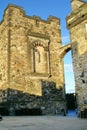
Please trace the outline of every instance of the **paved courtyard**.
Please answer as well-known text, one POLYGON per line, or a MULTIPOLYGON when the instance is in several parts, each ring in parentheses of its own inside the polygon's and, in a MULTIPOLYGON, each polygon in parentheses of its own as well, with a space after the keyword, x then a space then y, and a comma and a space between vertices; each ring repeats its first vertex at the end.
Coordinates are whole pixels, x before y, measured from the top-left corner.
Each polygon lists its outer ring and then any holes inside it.
POLYGON ((87 119, 81 119, 74 117, 68 117, 52 116, 23 116, 19 117, 15 116, 17 117, 3 117, 3 119, 4 120, 0 121, 0 130, 87 130, 87 119))

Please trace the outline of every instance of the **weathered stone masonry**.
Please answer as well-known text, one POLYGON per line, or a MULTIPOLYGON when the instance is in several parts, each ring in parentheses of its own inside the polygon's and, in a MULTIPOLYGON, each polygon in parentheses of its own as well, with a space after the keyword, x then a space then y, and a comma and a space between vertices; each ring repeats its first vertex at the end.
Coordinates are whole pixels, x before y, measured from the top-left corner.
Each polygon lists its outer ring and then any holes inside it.
MULTIPOLYGON (((12 100, 9 109, 17 109, 17 103, 14 104, 14 93, 17 94, 16 98, 20 97, 18 95, 19 91, 23 93, 27 93, 30 95, 35 95, 40 97, 40 101, 39 106, 37 100, 37 104, 35 107, 35 102, 31 101, 33 104, 32 108, 45 108, 42 110, 44 114, 53 114, 57 113, 62 110, 65 110, 65 100, 64 91, 65 93, 64 84, 64 76, 63 63, 62 58, 64 54, 63 53, 64 48, 62 48, 61 40, 60 21, 58 18, 52 16, 48 18, 47 22, 36 16, 30 17, 25 15, 25 12, 19 7, 13 5, 9 5, 5 10, 3 19, 0 25, 0 86, 1 92, 5 93, 6 97, 4 99, 1 93, 1 98, 2 102, 7 99, 7 102, 11 102, 9 100, 9 95, 10 93, 11 94, 10 99, 12 100), (52 98, 49 97, 49 102, 47 103, 49 107, 47 107, 46 102, 45 98, 41 98, 43 95, 43 86, 44 88, 47 84, 47 87, 51 88, 46 91, 51 94, 50 90, 54 92, 51 86, 52 86, 53 82, 55 85, 55 90, 58 91, 56 96, 52 96, 54 97, 52 98), (9 93, 9 89, 13 92, 9 93), (43 82, 46 82, 44 87, 43 82), (48 108, 50 110, 44 110, 48 108), (45 102, 44 104, 40 102, 44 102, 45 102), (52 107, 52 103, 53 105, 54 103, 53 108, 52 107), (52 111, 56 111, 57 112, 52 112, 52 111), (58 96, 58 92, 60 93, 58 96), (13 108, 11 107, 16 106, 13 108)), ((25 104, 23 104, 23 100, 17 99, 22 103, 22 107, 23 107, 27 108, 25 104)), ((28 105, 27 105, 29 109, 31 105, 28 105)), ((31 104, 30 101, 26 104, 31 104)), ((65 50, 67 50, 67 47, 65 47, 65 50)), ((25 99, 24 101, 28 99, 29 98, 25 99)), ((18 107, 21 108, 21 105, 18 107)))
POLYGON ((66 18, 67 22, 67 27, 70 31, 70 36, 72 47, 71 46, 72 50, 72 56, 74 69, 75 79, 75 84, 77 100, 78 110, 78 114, 80 117, 80 113, 86 109, 87 109, 87 2, 83 2, 82 0, 72 0, 71 3, 72 9, 72 13, 66 18))
POLYGON ((81 116, 81 113, 86 109, 87 111, 87 2, 83 2, 82 0, 72 0, 71 2, 72 10, 71 14, 66 18, 67 23, 67 27, 70 31, 70 35, 71 43, 67 44, 66 46, 62 46, 61 42, 61 38, 60 21, 59 19, 53 16, 49 17, 47 21, 43 20, 39 17, 35 16, 31 17, 27 16, 26 15, 22 8, 13 5, 9 5, 5 10, 2 22, 0 24, 0 102, 1 102, 0 106, 0 110, 3 109, 8 110, 10 115, 15 114, 25 111, 29 114, 34 110, 38 110, 40 114, 58 114, 66 111, 65 92, 64 72, 63 63, 63 58, 66 53, 70 50, 72 50, 73 68, 74 66, 75 84, 78 109, 78 116, 81 116))

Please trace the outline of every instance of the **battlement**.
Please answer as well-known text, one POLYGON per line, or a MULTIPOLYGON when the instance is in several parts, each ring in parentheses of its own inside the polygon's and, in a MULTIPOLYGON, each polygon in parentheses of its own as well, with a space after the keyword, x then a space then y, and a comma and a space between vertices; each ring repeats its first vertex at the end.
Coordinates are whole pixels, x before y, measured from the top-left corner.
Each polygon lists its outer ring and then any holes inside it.
MULTIPOLYGON (((24 82, 26 85, 28 88, 31 81, 29 80, 34 79, 36 83, 38 78, 39 80, 44 79, 53 81, 56 83, 56 87, 59 89, 60 87, 64 87, 63 85, 64 80, 63 69, 63 64, 60 59, 60 55, 58 51, 61 46, 62 46, 61 41, 60 21, 60 19, 54 16, 48 16, 50 17, 46 20, 41 19, 39 16, 27 16, 25 12, 21 7, 14 5, 8 5, 4 12, 3 20, 0 25, 1 40, 0 45, 1 43, 0 54, 2 55, 1 60, 2 58, 1 69, 1 74, 3 73, 2 68, 4 72, 3 65, 7 67, 6 74, 6 81, 9 82, 10 86, 15 88, 17 86, 13 83, 17 83, 15 81, 18 79, 20 83, 18 84, 21 84, 19 88, 23 90, 23 79, 27 80, 24 82), (6 59, 7 61, 5 63, 2 57, 5 56, 4 53, 6 54, 6 59), (59 64, 60 65, 61 64, 60 69, 56 66, 59 64), (15 85, 11 85, 11 83, 13 84, 15 85)), ((3 80, 4 80, 5 74, 3 74, 2 79, 3 80)), ((8 84, 7 89, 9 86, 8 84)))
POLYGON ((51 24, 51 22, 56 22, 54 23, 60 24, 60 19, 56 17, 52 16, 49 16, 47 20, 41 19, 41 17, 35 15, 31 16, 27 16, 25 10, 24 12, 23 8, 12 4, 9 4, 5 10, 4 12, 4 16, 2 17, 6 18, 6 16, 9 17, 7 16, 11 16, 11 14, 14 16, 18 17, 19 15, 23 17, 27 18, 31 20, 31 19, 35 21, 41 22, 45 22, 45 24, 48 23, 46 24, 51 24))

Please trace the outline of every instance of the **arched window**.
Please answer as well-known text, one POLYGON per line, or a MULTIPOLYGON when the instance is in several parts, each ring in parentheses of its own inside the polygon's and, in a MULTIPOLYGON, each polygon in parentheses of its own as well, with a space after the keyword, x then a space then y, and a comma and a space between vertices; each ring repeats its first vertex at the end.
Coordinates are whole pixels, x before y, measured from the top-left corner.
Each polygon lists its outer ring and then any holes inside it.
POLYGON ((46 48, 41 44, 40 45, 40 41, 38 45, 38 42, 35 42, 33 50, 33 62, 34 72, 36 73, 45 74, 49 73, 48 70, 49 72, 48 66, 49 68, 48 64, 49 66, 49 53, 48 55, 49 51, 44 49, 46 48))

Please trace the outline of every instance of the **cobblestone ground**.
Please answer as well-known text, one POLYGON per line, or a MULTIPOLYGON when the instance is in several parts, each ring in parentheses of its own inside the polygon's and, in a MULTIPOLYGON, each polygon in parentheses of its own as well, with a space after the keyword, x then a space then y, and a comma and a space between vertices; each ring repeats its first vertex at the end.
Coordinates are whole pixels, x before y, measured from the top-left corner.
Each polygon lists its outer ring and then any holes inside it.
POLYGON ((74 117, 70 118, 72 117, 67 117, 51 116, 25 116, 27 117, 23 116, 19 117, 15 116, 17 117, 3 117, 3 119, 4 120, 0 121, 0 130, 87 130, 87 119, 81 119, 74 117))

